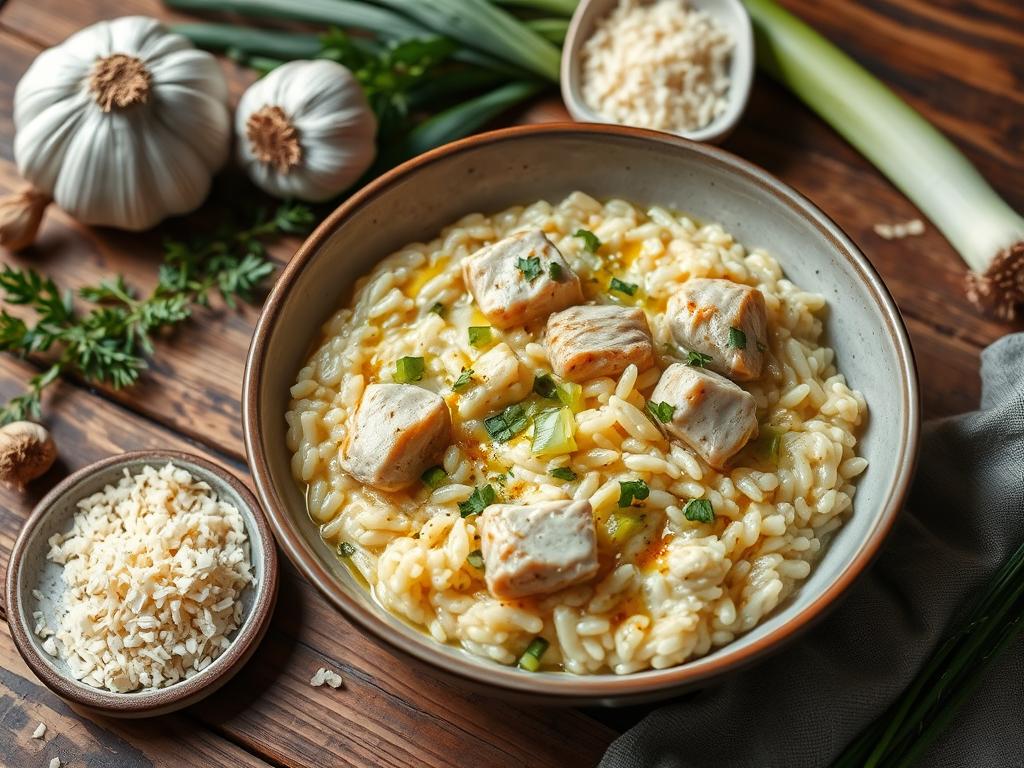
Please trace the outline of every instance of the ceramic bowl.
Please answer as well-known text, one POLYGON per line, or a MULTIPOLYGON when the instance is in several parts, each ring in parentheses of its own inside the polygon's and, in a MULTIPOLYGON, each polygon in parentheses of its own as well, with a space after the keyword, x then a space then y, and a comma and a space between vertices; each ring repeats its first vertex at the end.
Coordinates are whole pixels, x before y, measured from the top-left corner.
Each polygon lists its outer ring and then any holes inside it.
POLYGON ((803 197, 759 168, 723 151, 666 134, 607 125, 564 124, 520 127, 484 134, 443 147, 405 163, 358 192, 326 219, 291 260, 265 305, 248 355, 243 398, 245 440, 256 486, 280 544, 299 569, 341 611, 370 634, 437 671, 489 691, 554 703, 613 703, 651 699, 702 684, 760 658, 797 634, 835 602, 876 555, 896 516, 911 477, 916 454, 919 412, 916 374, 906 330, 888 291, 865 257, 835 224, 803 197), (761 624, 732 643, 680 666, 622 676, 529 673, 490 662, 436 641, 384 611, 323 542, 305 510, 303 491, 292 478, 284 417, 289 401, 289 390, 327 318, 350 299, 353 282, 406 242, 426 241, 464 215, 545 199, 556 203, 576 189, 600 199, 619 197, 640 204, 657 204, 721 224, 747 246, 768 249, 797 284, 827 296, 826 337, 851 385, 862 391, 871 409, 859 449, 871 465, 859 480, 854 512, 799 590, 761 624))
MULTIPOLYGON (((751 22, 748 13, 740 0, 688 0, 691 6, 710 15, 718 25, 732 36, 734 43, 729 69, 731 84, 726 97, 727 103, 726 109, 705 127, 691 131, 675 131, 676 135, 696 141, 719 143, 725 139, 738 123, 748 103, 754 73, 755 51, 751 22)), ((581 51, 599 21, 611 13, 620 0, 581 0, 574 13, 564 42, 560 76, 562 96, 567 109, 573 118, 579 121, 605 123, 610 121, 586 104, 582 96, 581 51)))
POLYGON ((66 478, 41 500, 17 537, 7 571, 6 602, 12 638, 26 663, 47 687, 70 702, 108 716, 134 718, 166 714, 206 698, 233 677, 254 652, 268 627, 277 593, 278 565, 273 537, 254 496, 238 479, 222 468, 197 456, 171 451, 147 451, 117 455, 89 465, 66 478), (126 469, 134 474, 144 466, 161 467, 170 461, 206 482, 220 498, 233 504, 241 512, 248 536, 255 582, 242 593, 243 617, 226 650, 205 669, 186 680, 159 690, 119 693, 94 688, 71 678, 66 662, 43 651, 41 638, 35 635, 33 612, 41 609, 50 628, 59 626, 57 615, 63 590, 61 576, 62 566, 47 560, 48 540, 54 533, 69 530, 77 502, 111 484, 116 484, 126 469), (41 601, 34 594, 35 590, 44 595, 41 601))

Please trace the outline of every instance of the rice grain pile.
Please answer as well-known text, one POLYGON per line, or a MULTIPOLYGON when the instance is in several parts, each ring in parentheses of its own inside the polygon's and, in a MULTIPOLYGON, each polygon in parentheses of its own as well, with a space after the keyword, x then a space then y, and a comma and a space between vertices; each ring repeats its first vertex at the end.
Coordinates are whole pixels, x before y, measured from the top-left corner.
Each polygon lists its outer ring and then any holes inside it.
POLYGON ((706 126, 727 108, 726 95, 730 86, 729 63, 734 44, 730 36, 705 12, 688 8, 685 0, 656 0, 650 3, 639 0, 621 0, 614 11, 598 23, 593 34, 581 49, 581 75, 582 97, 587 105, 608 120, 616 123, 668 131, 695 130, 706 126))
POLYGON ((164 688, 204 670, 230 645, 230 636, 242 619, 241 591, 253 580, 247 536, 241 513, 232 505, 217 498, 208 485, 184 469, 169 463, 161 468, 146 467, 133 476, 127 469, 119 482, 79 502, 70 532, 52 535, 48 559, 64 565, 62 575, 65 588, 59 627, 47 650, 66 659, 73 677, 91 686, 117 692, 164 688))

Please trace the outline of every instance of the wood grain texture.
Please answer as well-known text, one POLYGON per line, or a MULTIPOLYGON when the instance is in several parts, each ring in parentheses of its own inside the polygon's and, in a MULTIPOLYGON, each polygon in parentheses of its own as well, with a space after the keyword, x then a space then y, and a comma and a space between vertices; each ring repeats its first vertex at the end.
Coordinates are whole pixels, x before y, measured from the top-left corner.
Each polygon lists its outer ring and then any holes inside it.
MULTIPOLYGON (((85 766, 187 765, 401 765, 560 766, 593 765, 616 732, 576 710, 525 709, 463 693, 400 661, 353 628, 286 564, 276 616, 267 637, 251 663, 224 690, 180 716, 124 725, 76 714, 35 682, 13 650, 8 635, 0 631, 0 765, 44 765, 55 754, 85 766), (347 681, 345 689, 311 688, 307 681, 319 665, 337 669, 347 681), (43 745, 28 738, 38 719, 52 727, 43 745)), ((921 214, 850 146, 779 86, 759 76, 746 117, 724 147, 768 169, 817 203, 859 244, 885 280, 907 320, 921 377, 925 415, 934 416, 974 409, 979 395, 978 359, 981 347, 1014 328, 979 317, 960 290, 964 265, 933 225, 922 236, 890 242, 876 236, 873 224, 918 218, 921 214)), ((1013 206, 1024 205, 1024 6, 1017 0, 783 0, 784 4, 855 56, 950 136, 1013 206)), ((21 520, 37 499, 65 473, 111 453, 150 446, 202 452, 244 476, 238 401, 245 354, 256 314, 250 307, 234 313, 217 307, 198 313, 195 323, 160 341, 153 366, 130 392, 93 391, 75 382, 60 383, 46 399, 47 420, 63 453, 60 464, 23 496, 0 490, 0 567, 4 566, 21 520)), ((16 188, 11 107, 15 83, 39 50, 100 19, 139 13, 180 21, 155 0, 0 0, 0 191, 16 188)), ((189 218, 140 236, 85 227, 52 210, 37 246, 20 257, 0 256, 3 261, 40 267, 71 288, 121 272, 140 289, 153 283, 162 233, 196 226, 189 218)), ((0 398, 15 394, 34 369, 31 364, 0 356, 0 398)), ((507 118, 517 123, 568 119, 562 104, 552 95, 507 118)), ((224 62, 235 99, 253 76, 224 62)), ((271 254, 283 264, 298 245, 294 238, 275 245, 271 254)), ((639 716, 632 710, 628 716, 603 715, 601 720, 621 727, 639 716)))

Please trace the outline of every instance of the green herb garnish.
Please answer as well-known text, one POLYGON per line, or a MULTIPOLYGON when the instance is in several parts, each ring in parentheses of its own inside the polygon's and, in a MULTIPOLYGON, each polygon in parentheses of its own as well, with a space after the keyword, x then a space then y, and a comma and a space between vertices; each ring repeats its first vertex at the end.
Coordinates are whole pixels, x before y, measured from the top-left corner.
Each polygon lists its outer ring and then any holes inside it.
POLYGON ((433 313, 443 318, 446 313, 446 308, 444 304, 440 302, 435 302, 432 306, 428 312, 433 313))
POLYGON ((341 542, 338 547, 338 555, 343 558, 350 558, 356 553, 356 549, 354 545, 346 541, 347 542, 341 542))
POLYGON ((529 672, 536 672, 540 667, 540 660, 545 653, 549 646, 549 641, 541 637, 536 637, 530 643, 517 662, 518 667, 529 672))
POLYGON ((682 511, 687 520, 705 523, 712 523, 715 517, 712 505, 710 500, 703 498, 689 500, 682 511))
POLYGON ((496 499, 496 494, 493 488, 489 483, 484 485, 476 487, 470 497, 465 501, 458 504, 460 514, 463 518, 479 514, 488 506, 494 503, 496 499))
POLYGON ((561 480, 570 481, 574 481, 577 479, 577 475, 574 471, 567 467, 557 467, 549 471, 549 475, 561 480))
POLYGON ((746 349, 747 339, 745 332, 738 328, 734 327, 729 327, 728 343, 731 348, 746 349))
POLYGON ((614 291, 631 296, 635 295, 639 287, 637 284, 629 283, 620 280, 612 276, 608 291, 614 291))
POLYGON ((435 466, 426 470, 421 477, 422 482, 431 489, 435 489, 441 486, 448 479, 448 475, 441 466, 435 466))
POLYGON ((690 366, 704 368, 714 360, 711 356, 695 351, 691 350, 687 351, 686 364, 690 366))
POLYGON ((602 244, 599 238, 592 232, 588 230, 580 228, 572 236, 583 239, 584 249, 592 254, 596 253, 602 244))
POLYGON ((529 424, 529 417, 521 404, 513 404, 508 406, 501 412, 484 419, 483 424, 490 437, 499 442, 506 442, 527 428, 529 424))
POLYGON ((469 344, 476 348, 481 348, 490 344, 492 337, 492 328, 489 326, 473 326, 468 328, 468 336, 469 344))
POLYGON ((663 423, 667 423, 671 421, 674 415, 675 407, 667 402, 655 403, 652 401, 647 401, 646 406, 647 410, 655 420, 663 423))
POLYGON ((463 368, 459 376, 455 381, 452 386, 453 391, 459 391, 467 386, 470 382, 474 373, 474 369, 469 369, 463 368))
POLYGON ((397 383, 412 383, 422 380, 425 368, 424 357, 416 357, 406 356, 396 361, 396 368, 393 380, 397 383))
POLYGON ((549 373, 535 375, 533 391, 542 397, 549 399, 558 399, 558 388, 553 378, 549 373))
POLYGON ((470 552, 467 556, 467 562, 473 567, 479 570, 484 570, 485 565, 481 550, 477 549, 470 552))
POLYGON ((548 269, 549 277, 556 282, 561 282, 564 275, 564 271, 560 263, 554 262, 550 262, 548 269))
POLYGON ((530 257, 526 259, 521 258, 517 259, 517 267, 527 281, 531 282, 541 274, 542 269, 539 257, 530 257))
POLYGON ((618 507, 625 508, 632 506, 634 500, 643 500, 648 498, 650 490, 645 481, 641 480, 633 481, 620 481, 620 496, 618 502, 618 507))

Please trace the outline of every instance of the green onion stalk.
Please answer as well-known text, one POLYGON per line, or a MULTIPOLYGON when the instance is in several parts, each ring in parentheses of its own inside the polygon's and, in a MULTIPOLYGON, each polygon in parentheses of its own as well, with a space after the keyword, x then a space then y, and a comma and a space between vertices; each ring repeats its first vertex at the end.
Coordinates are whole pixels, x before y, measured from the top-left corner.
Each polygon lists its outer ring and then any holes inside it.
POLYGON ((959 150, 921 115, 857 63, 772 0, 743 0, 753 20, 759 65, 798 96, 870 160, 940 229, 970 268, 966 281, 967 293, 973 303, 1003 320, 1012 320, 1024 298, 1024 218, 1004 202, 959 150))

